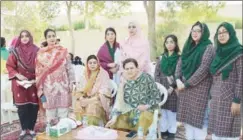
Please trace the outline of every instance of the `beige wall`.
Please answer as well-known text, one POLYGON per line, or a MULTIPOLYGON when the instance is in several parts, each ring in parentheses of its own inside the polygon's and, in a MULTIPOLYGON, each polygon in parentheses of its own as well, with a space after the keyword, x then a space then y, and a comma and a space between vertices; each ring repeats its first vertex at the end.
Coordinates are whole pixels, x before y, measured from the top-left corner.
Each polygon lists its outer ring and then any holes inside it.
MULTIPOLYGON (((76 31, 74 32, 75 42, 75 54, 80 56, 85 60, 89 54, 97 54, 98 51, 100 47, 104 42, 104 35, 105 29, 101 30, 82 30, 76 31)), ((57 34, 61 39, 61 43, 64 47, 68 48, 69 51, 71 51, 71 45, 69 33, 68 31, 65 31, 61 32, 57 32, 57 34)), ((184 43, 188 36, 191 26, 192 25, 188 25, 188 26, 185 30, 181 32, 175 34, 178 36, 180 47, 182 48, 184 43)), ((115 28, 117 32, 117 41, 120 42, 128 35, 127 28, 126 26, 120 27, 122 26, 118 27, 115 27, 115 28)), ((220 24, 218 23, 209 23, 208 26, 210 30, 210 37, 211 41, 212 41, 218 25, 220 24)), ((242 45, 242 29, 238 30, 236 30, 238 38, 242 45)), ((146 26, 143 30, 143 34, 147 35, 147 31, 146 26)))

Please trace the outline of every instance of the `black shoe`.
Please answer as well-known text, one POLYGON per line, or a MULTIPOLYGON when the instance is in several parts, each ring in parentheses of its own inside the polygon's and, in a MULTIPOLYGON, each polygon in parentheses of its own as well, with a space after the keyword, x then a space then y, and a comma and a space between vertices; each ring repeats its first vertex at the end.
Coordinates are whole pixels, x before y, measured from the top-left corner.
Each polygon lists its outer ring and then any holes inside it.
POLYGON ((168 133, 168 136, 167 140, 174 140, 175 138, 175 134, 173 133, 168 133))
POLYGON ((130 133, 125 136, 131 138, 132 138, 136 136, 137 134, 137 132, 135 131, 130 131, 130 133))
POLYGON ((169 132, 167 131, 165 132, 161 132, 161 136, 164 140, 165 139, 168 137, 169 132))

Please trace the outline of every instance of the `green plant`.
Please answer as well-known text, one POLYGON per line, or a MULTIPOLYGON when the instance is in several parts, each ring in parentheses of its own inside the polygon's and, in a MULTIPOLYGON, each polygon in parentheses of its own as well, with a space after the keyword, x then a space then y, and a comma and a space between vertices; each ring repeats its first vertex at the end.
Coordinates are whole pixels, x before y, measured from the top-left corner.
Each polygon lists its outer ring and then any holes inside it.
POLYGON ((242 26, 242 20, 236 20, 235 23, 235 29, 243 29, 242 26))
POLYGON ((63 25, 59 27, 55 27, 57 28, 54 30, 59 31, 65 31, 69 30, 69 29, 68 25, 63 25))
POLYGON ((85 28, 85 24, 83 20, 81 21, 77 21, 73 23, 73 26, 74 30, 78 30, 83 29, 85 28))

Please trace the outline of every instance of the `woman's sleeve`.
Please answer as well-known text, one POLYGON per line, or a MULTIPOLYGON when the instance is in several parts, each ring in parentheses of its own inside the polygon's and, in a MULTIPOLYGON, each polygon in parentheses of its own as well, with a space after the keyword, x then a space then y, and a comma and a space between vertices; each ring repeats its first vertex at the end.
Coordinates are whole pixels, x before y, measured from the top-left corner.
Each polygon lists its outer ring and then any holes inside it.
POLYGON ((97 54, 98 60, 99 58, 99 62, 101 66, 101 67, 107 71, 109 71, 108 63, 106 62, 102 56, 101 51, 102 47, 101 47, 97 54))
POLYGON ((72 83, 76 82, 75 77, 75 73, 71 63, 72 62, 67 59, 67 62, 66 67, 69 80, 70 83, 72 83))
POLYGON ((152 77, 151 77, 149 74, 147 78, 148 88, 148 93, 149 91, 148 96, 149 94, 148 99, 148 104, 152 106, 157 106, 159 103, 161 98, 160 97, 160 93, 159 89, 158 89, 156 84, 152 77))
POLYGON ((146 46, 148 46, 145 51, 145 52, 142 53, 138 59, 139 66, 141 70, 151 75, 152 74, 151 71, 151 65, 150 56, 150 52, 149 43, 147 42, 146 46))
POLYGON ((11 81, 13 79, 18 72, 17 69, 17 60, 15 56, 14 57, 13 53, 11 53, 8 58, 7 60, 6 67, 8 72, 9 78, 11 81))
POLYGON ((161 83, 160 82, 160 73, 161 75, 160 66, 160 61, 158 60, 156 64, 155 73, 154 74, 155 82, 161 83))
POLYGON ((208 47, 204 53, 204 55, 203 55, 201 63, 199 67, 189 79, 185 82, 185 86, 187 87, 192 86, 196 86, 198 84, 208 76, 209 72, 210 65, 213 59, 213 48, 211 45, 209 46, 208 47))
MULTIPOLYGON (((43 67, 41 63, 39 63, 38 57, 38 53, 37 56, 35 60, 36 67, 35 67, 36 81, 39 81, 40 77, 39 73, 43 70, 43 67)), ((41 83, 38 88, 37 86, 37 95, 39 98, 44 94, 43 90, 43 86, 41 83)))
POLYGON ((111 93, 111 87, 109 87, 109 83, 110 81, 108 73, 104 73, 104 76, 101 77, 103 77, 101 81, 101 85, 99 91, 100 94, 99 95, 100 100, 103 107, 105 111, 109 114, 110 113, 110 109, 111 93))
POLYGON ((237 74, 237 78, 236 82, 237 80, 235 87, 234 97, 233 102, 238 103, 240 103, 242 99, 243 89, 243 56, 242 56, 236 60, 236 68, 237 74))
POLYGON ((182 75, 181 67, 182 63, 181 57, 180 57, 177 64, 175 74, 175 80, 180 79, 181 79, 182 75))

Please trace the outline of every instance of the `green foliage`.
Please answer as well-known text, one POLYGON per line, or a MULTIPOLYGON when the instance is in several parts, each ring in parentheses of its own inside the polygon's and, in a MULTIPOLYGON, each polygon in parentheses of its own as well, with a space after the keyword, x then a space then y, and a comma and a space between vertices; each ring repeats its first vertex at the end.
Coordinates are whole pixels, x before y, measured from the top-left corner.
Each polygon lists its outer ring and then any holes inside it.
POLYGON ((55 30, 58 31, 65 31, 69 30, 69 26, 67 25, 63 25, 59 27, 55 27, 55 30))
POLYGON ((240 20, 236 20, 235 24, 235 28, 238 29, 243 29, 242 26, 242 19, 240 20))
MULTIPOLYGON (((85 25, 84 20, 79 20, 81 21, 77 21, 73 23, 73 26, 74 30, 80 30, 85 28, 85 25)), ((62 26, 58 27, 53 26, 54 29, 58 31, 68 31, 69 30, 69 26, 67 25, 60 25, 62 26)), ((92 21, 90 24, 90 29, 101 29, 101 25, 100 27, 99 25, 94 22, 96 21, 92 21)))
POLYGON ((54 10, 57 6, 56 3, 52 2, 47 3, 43 2, 37 2, 15 1, 4 1, 2 7, 2 8, 6 10, 7 13, 11 13, 13 14, 8 14, 3 16, 4 21, 5 25, 2 25, 5 32, 5 34, 7 34, 10 36, 14 36, 18 35, 21 30, 26 29, 30 31, 34 37, 34 42, 38 42, 44 38, 43 35, 44 30, 48 27, 48 22, 52 20, 51 19, 57 15, 56 13, 50 12, 49 13, 47 9, 45 14, 42 13, 45 8, 54 10))
POLYGON ((193 23, 199 19, 201 20, 199 21, 203 21, 214 18, 216 16, 219 9, 225 6, 225 3, 223 2, 215 3, 208 1, 201 1, 197 2, 193 1, 177 1, 176 4, 176 6, 180 8, 182 10, 178 13, 178 17, 180 17, 181 22, 188 24, 192 24, 193 23))
POLYGON ((78 30, 83 29, 85 28, 85 24, 83 20, 81 21, 77 21, 73 23, 73 26, 74 30, 78 30))
POLYGON ((60 13, 60 9, 61 3, 56 1, 38 1, 38 7, 40 12, 40 16, 44 19, 43 20, 47 21, 52 19, 54 18, 60 13))
POLYGON ((1 1, 1 8, 4 8, 1 10, 14 10, 15 6, 16 6, 16 2, 12 1, 1 1))
POLYGON ((205 20, 205 22, 216 22, 221 23, 222 22, 229 21, 233 23, 235 23, 235 29, 242 29, 242 19, 240 18, 234 18, 228 17, 216 16, 213 18, 205 20))
POLYGON ((162 54, 164 50, 163 46, 164 38, 169 34, 175 34, 178 38, 178 40, 180 48, 182 48, 184 42, 181 42, 180 38, 185 38, 185 35, 181 34, 181 32, 185 27, 185 25, 192 24, 199 20, 200 18, 200 21, 208 21, 217 20, 218 22, 219 17, 217 17, 217 11, 225 5, 226 4, 222 2, 216 3, 217 4, 211 2, 205 1, 175 1, 164 1, 165 8, 161 10, 159 14, 158 14, 163 20, 156 28, 156 33, 157 45, 156 43, 157 51, 157 56, 161 55, 162 54))
POLYGON ((107 1, 106 3, 106 7, 105 7, 102 15, 103 15, 110 19, 119 18, 123 16, 127 15, 131 12, 129 8, 131 6, 130 2, 126 1, 107 1))

